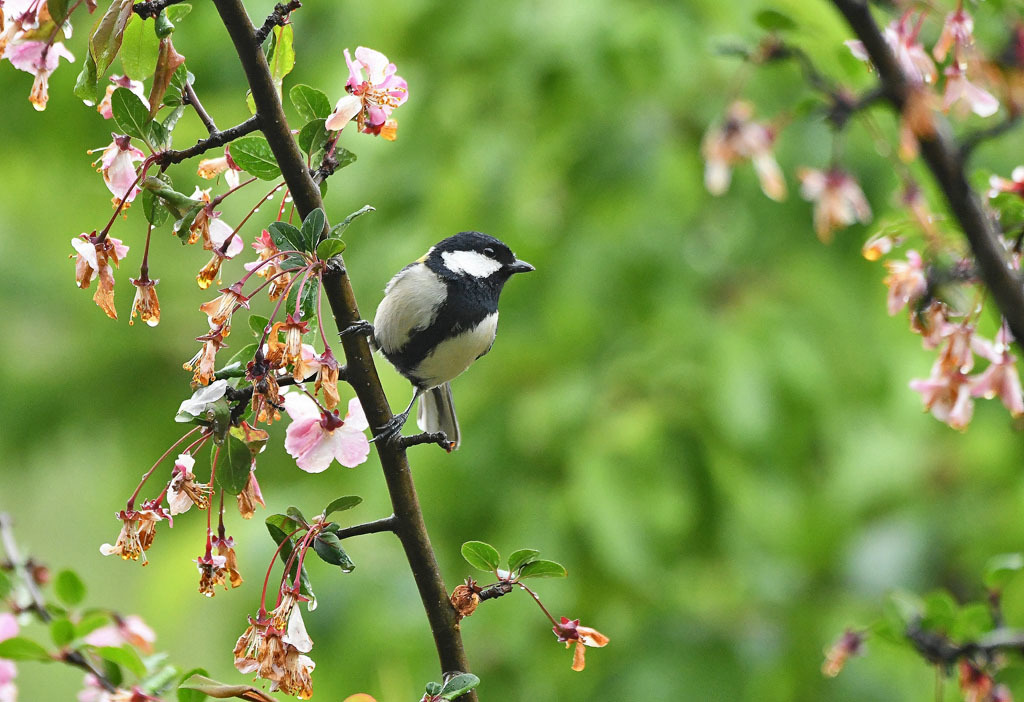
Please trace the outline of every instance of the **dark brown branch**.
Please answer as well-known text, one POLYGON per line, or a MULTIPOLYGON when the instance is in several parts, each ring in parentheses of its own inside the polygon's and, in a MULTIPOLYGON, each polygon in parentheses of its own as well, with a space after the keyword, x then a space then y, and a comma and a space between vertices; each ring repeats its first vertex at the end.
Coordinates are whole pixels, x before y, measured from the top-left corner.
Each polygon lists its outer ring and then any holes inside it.
POLYGON ((514 588, 513 583, 506 581, 500 581, 489 586, 482 588, 478 593, 481 601, 497 598, 512 592, 514 588))
POLYGON ((258 114, 240 124, 222 131, 216 132, 206 139, 200 140, 190 148, 178 151, 170 150, 158 154, 154 160, 162 169, 172 165, 194 157, 212 149, 222 146, 240 137, 251 133, 260 129, 260 118, 258 114))
MULTIPOLYGON (((28 561, 22 557, 14 537, 12 520, 7 513, 0 513, 0 540, 9 562, 29 595, 31 603, 29 607, 44 624, 51 621, 52 617, 38 588, 32 573, 27 566, 28 561)), ((117 688, 104 673, 94 666, 79 650, 68 650, 62 653, 61 659, 68 664, 81 669, 93 675, 104 689, 109 692, 114 692, 117 688)))
POLYGON ((998 652, 1005 651, 1024 653, 1024 631, 1002 628, 991 631, 981 639, 960 644, 940 633, 924 629, 919 621, 914 621, 907 626, 905 634, 918 652, 929 662, 945 666, 953 666, 960 658, 981 656, 990 661, 998 652))
POLYGON ((211 137, 219 132, 214 121, 204 108, 198 98, 191 83, 186 80, 184 91, 184 103, 192 105, 200 119, 203 123, 211 137))
MULTIPOLYGON (((376 444, 396 519, 394 530, 402 545, 429 621, 442 672, 469 672, 469 667, 457 626, 457 614, 452 606, 426 530, 405 449, 397 441, 376 444)), ((319 189, 310 176, 305 160, 290 132, 264 53, 256 40, 252 24, 240 0, 213 0, 242 64, 261 122, 261 128, 280 168, 301 218, 322 204, 319 189)), ((342 341, 347 362, 348 380, 356 392, 371 427, 384 426, 393 415, 377 374, 367 340, 364 335, 348 335, 342 341)), ((323 273, 323 287, 339 329, 346 329, 361 319, 348 275, 339 259, 323 273)), ((476 702, 476 692, 469 692, 460 699, 476 702)))
POLYGON ((419 434, 407 436, 400 436, 398 438, 402 446, 406 448, 413 446, 425 444, 436 444, 445 450, 450 453, 454 449, 454 444, 448 438, 444 432, 424 432, 419 434))
POLYGON ((143 19, 156 17, 165 7, 187 1, 185 0, 145 0, 147 1, 137 3, 133 5, 133 12, 138 15, 143 19))
POLYGON ((287 3, 280 3, 276 4, 274 10, 267 18, 262 26, 256 30, 254 40, 258 46, 262 44, 275 26, 284 26, 288 21, 288 17, 291 12, 301 7, 302 3, 298 0, 291 0, 287 3))
POLYGON ((356 536, 383 532, 388 531, 394 532, 397 521, 393 514, 391 516, 362 524, 341 529, 334 533, 339 539, 343 539, 356 536))
MULTIPOLYGON (((1008 264, 1006 252, 999 239, 999 228, 978 195, 969 185, 965 174, 963 152, 950 135, 948 123, 936 116, 933 133, 918 136, 922 155, 943 193, 952 212, 967 238, 978 264, 979 272, 1019 344, 1024 343, 1024 286, 1019 275, 1008 264)), ((833 0, 833 4, 841 12, 856 35, 862 42, 879 76, 884 95, 897 110, 902 112, 915 87, 909 84, 874 20, 865 0, 833 0)))

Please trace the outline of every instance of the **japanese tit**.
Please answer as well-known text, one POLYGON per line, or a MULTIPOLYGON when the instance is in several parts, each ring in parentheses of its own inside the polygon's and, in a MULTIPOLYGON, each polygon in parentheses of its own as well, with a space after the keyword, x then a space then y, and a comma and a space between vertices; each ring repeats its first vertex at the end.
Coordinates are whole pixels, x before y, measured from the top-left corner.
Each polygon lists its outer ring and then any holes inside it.
POLYGON ((427 432, 443 431, 456 449, 460 442, 460 434, 453 404, 450 382, 490 349, 496 337, 499 295, 511 275, 535 270, 531 264, 518 259, 502 241, 485 234, 471 231, 456 234, 439 242, 422 257, 405 267, 391 279, 374 317, 372 342, 402 375, 412 383, 415 392, 406 410, 394 418, 379 434, 381 438, 395 436, 401 429, 418 398, 417 423, 420 429, 427 432))

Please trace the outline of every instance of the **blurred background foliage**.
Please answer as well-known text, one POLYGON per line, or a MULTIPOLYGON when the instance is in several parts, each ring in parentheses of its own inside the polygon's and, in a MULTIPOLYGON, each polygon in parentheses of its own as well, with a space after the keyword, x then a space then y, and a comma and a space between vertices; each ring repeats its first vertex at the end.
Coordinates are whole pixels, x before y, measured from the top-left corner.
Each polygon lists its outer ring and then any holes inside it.
MULTIPOLYGON (((461 627, 484 700, 931 700, 934 673, 909 651, 878 640, 835 681, 820 676, 822 652, 845 627, 875 621, 888 590, 949 588, 959 598, 979 598, 984 561, 1024 544, 1022 446, 1003 408, 982 402, 967 434, 956 433, 924 413, 906 381, 927 375, 932 360, 900 319, 884 315, 883 269, 857 254, 872 226, 842 231, 832 246, 818 244, 792 174, 797 165, 825 166, 832 146, 828 128, 798 110, 808 94, 793 64, 748 71, 714 50, 724 42, 755 43, 757 2, 613 0, 440 3, 417 0, 340 3, 309 1, 294 17, 298 62, 285 87, 301 81, 339 98, 347 75, 341 49, 366 45, 387 53, 411 87, 395 144, 348 132, 342 141, 360 160, 331 179, 326 205, 332 221, 369 202, 378 210, 349 229, 346 257, 364 316, 370 317, 390 275, 444 236, 468 228, 496 234, 539 270, 512 282, 504 295, 500 338, 489 356, 454 384, 465 437, 461 451, 411 450, 422 506, 449 588, 472 572, 458 554, 462 541, 484 539, 504 552, 530 546, 568 566, 569 580, 540 582, 540 592, 555 614, 576 617, 612 637, 608 648, 589 651, 587 671, 578 674, 533 603, 519 594, 485 605, 461 627), (727 197, 712 199, 703 189, 699 139, 738 91, 756 101, 759 115, 791 114, 778 149, 792 195, 781 206, 762 197, 751 169, 740 167, 727 197)), ((1 508, 14 513, 24 549, 57 568, 74 567, 89 583, 91 603, 145 616, 174 661, 236 682, 230 650, 258 603, 260 579, 273 549, 261 519, 294 503, 310 514, 340 494, 360 494, 366 503, 342 517, 362 521, 386 515, 390 507, 375 458, 357 469, 304 475, 282 450, 285 423, 276 426, 258 472, 270 507, 245 524, 229 511, 246 584, 208 601, 195 591, 205 520, 192 512, 158 534, 147 568, 100 556, 98 546, 117 537, 119 509, 142 473, 183 430, 172 419, 190 378, 181 368, 205 327, 194 277, 207 258, 161 229, 154 236, 151 274, 161 280, 162 321, 156 329, 126 324, 146 227, 137 207, 113 231, 133 248, 117 276, 118 323, 108 320, 75 284, 69 239, 104 224, 110 197, 84 150, 108 144, 111 125, 70 95, 85 49, 88 21, 76 15, 75 64, 53 74, 48 110, 37 115, 26 100, 32 77, 4 65, 0 213, 0 306, 13 381, 0 410, 1 508)), ((334 700, 364 690, 383 702, 414 699, 437 672, 429 632, 398 542, 373 534, 345 544, 358 568, 346 577, 318 562, 310 565, 321 606, 305 619, 316 648, 315 699, 334 700)), ((204 102, 222 128, 246 118, 244 78, 212 7, 199 1, 174 36, 204 102)), ((800 25, 792 37, 835 76, 863 88, 871 78, 840 44, 848 35, 828 3, 773 3, 800 25)), ((897 179, 861 125, 854 125, 845 153, 879 216, 894 203, 897 179)), ((23 664, 19 679, 23 700, 71 699, 82 677, 70 669, 23 664)), ((981 150, 978 162, 1004 174, 1019 163, 1019 135, 981 150)), ((1024 622, 1024 587, 1010 587, 1005 605, 1010 624, 1024 622)), ((394 407, 405 405, 409 386, 389 369, 382 371, 394 407)), ((225 220, 235 222, 258 196, 254 190, 225 203, 225 220)), ((179 149, 204 133, 190 112, 175 134, 179 149)), ((173 171, 180 190, 196 177, 188 164, 173 171)), ((272 5, 248 2, 253 17, 265 17, 272 5)), ((1003 26, 980 31, 998 47, 1003 26)))

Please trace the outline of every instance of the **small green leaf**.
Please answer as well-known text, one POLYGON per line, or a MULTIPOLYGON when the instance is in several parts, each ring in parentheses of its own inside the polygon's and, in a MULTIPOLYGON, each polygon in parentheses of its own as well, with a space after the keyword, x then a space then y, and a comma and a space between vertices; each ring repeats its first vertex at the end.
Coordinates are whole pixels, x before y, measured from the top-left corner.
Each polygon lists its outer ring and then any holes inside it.
MULTIPOLYGON (((238 363, 240 372, 232 374, 230 377, 240 377, 244 376, 247 370, 247 366, 249 361, 253 360, 258 347, 257 343, 253 342, 245 345, 234 354, 230 358, 227 365, 238 363)), ((220 379, 219 374, 216 379, 220 379)))
POLYGON ((494 571, 498 569, 500 562, 500 556, 497 550, 488 544, 478 541, 469 541, 462 545, 461 552, 465 560, 472 566, 483 571, 494 571))
POLYGON ((760 28, 769 31, 791 31, 797 28, 797 23, 789 16, 781 12, 771 9, 766 9, 758 12, 755 16, 755 21, 760 28))
POLYGON ((328 133, 324 126, 325 121, 322 117, 311 121, 304 125, 297 136, 297 142, 301 150, 309 156, 313 162, 319 163, 323 156, 329 137, 328 133))
POLYGON ((71 642, 75 636, 75 627, 73 623, 66 618, 60 618, 50 621, 50 633, 52 641, 57 647, 62 648, 71 642))
POLYGON ((68 0, 48 0, 47 4, 47 8, 52 20, 55 24, 60 25, 67 18, 68 0))
POLYGON ((347 216, 342 222, 332 227, 328 235, 328 239, 340 239, 343 235, 345 231, 352 222, 358 218, 368 213, 376 211, 374 207, 370 205, 364 205, 363 207, 347 216))
POLYGON ((985 567, 984 582, 986 587, 992 590, 1002 590, 1015 575, 1024 568, 1024 556, 1020 553, 1008 553, 991 557, 985 567))
POLYGON ((328 504, 323 513, 325 518, 333 513, 347 510, 353 508, 358 505, 363 501, 361 497, 353 495, 339 497, 328 504))
POLYGON ((295 54, 293 46, 293 27, 290 23, 282 26, 275 26, 270 47, 267 52, 267 63, 279 96, 281 95, 281 88, 284 77, 288 75, 294 67, 295 61, 295 54))
POLYGON ((146 126, 146 141, 156 152, 170 148, 171 144, 171 133, 162 123, 155 121, 150 121, 146 126))
POLYGON ((522 549, 514 552, 509 556, 508 563, 508 567, 510 574, 522 566, 536 559, 540 552, 533 549, 522 549))
POLYGON ((566 577, 568 574, 564 566, 556 562, 548 560, 537 560, 528 563, 521 568, 519 575, 519 579, 542 577, 566 577))
POLYGON ((57 575, 54 581, 54 591, 58 598, 65 604, 69 606, 74 606, 79 604, 84 600, 86 592, 86 588, 83 582, 77 574, 70 570, 62 570, 57 575))
POLYGON ((218 463, 216 469, 216 482, 224 490, 232 495, 236 495, 245 489, 249 481, 249 476, 253 458, 248 446, 234 435, 228 434, 221 447, 218 463))
POLYGON ((110 615, 103 613, 94 613, 83 617, 75 626, 74 634, 75 638, 81 638, 87 635, 93 631, 107 625, 111 622, 110 615))
POLYGON ((162 13, 167 19, 176 24, 189 14, 192 8, 192 5, 188 3, 181 3, 165 7, 162 13))
POLYGON ((292 103, 303 122, 327 118, 332 112, 330 102, 326 94, 319 90, 307 85, 299 84, 294 86, 290 89, 289 94, 292 103))
POLYGON ((138 654, 131 646, 126 645, 121 647, 109 646, 96 647, 95 651, 97 655, 104 659, 125 667, 138 677, 144 676, 146 672, 145 666, 138 654))
POLYGON ((150 142, 151 136, 148 127, 150 120, 148 109, 139 97, 126 88, 119 87, 111 94, 111 109, 114 122, 121 133, 150 142))
POLYGON ((341 542, 336 534, 329 532, 321 532, 314 540, 314 550, 321 559, 328 563, 339 566, 343 572, 348 573, 355 569, 355 565, 341 546, 341 542))
POLYGON ((185 110, 184 106, 179 104, 170 113, 166 115, 160 123, 167 132, 173 131, 178 121, 184 114, 185 110))
MULTIPOLYGON (((252 702, 277 702, 272 698, 257 688, 247 685, 232 685, 219 682, 200 674, 194 674, 179 684, 179 691, 183 689, 201 692, 205 696, 220 699, 238 698, 252 702)), ((183 698, 179 696, 179 702, 186 700, 190 702, 201 698, 187 697, 183 698)))
POLYGON ((258 135, 248 135, 231 142, 229 149, 232 158, 241 169, 263 180, 272 180, 280 177, 281 171, 266 139, 258 135))
POLYGON ((208 676, 208 671, 202 668, 195 668, 188 671, 181 676, 179 680, 179 686, 176 692, 177 702, 201 702, 208 697, 205 693, 200 690, 181 686, 195 676, 204 677, 208 676))
MULTIPOLYGON (((315 332, 317 328, 316 307, 319 291, 320 281, 315 277, 309 275, 302 286, 301 297, 298 306, 301 320, 309 324, 311 332, 315 332)), ((295 284, 291 287, 286 304, 287 309, 294 310, 296 306, 296 302, 300 284, 295 284)))
POLYGON ((98 19, 93 28, 89 43, 90 54, 95 63, 97 76, 105 74, 106 70, 117 54, 122 44, 124 30, 129 20, 132 16, 133 6, 133 0, 113 0, 106 12, 98 19))
POLYGON ((320 242, 316 248, 316 254, 318 259, 322 261, 326 261, 333 257, 343 253, 348 246, 342 239, 327 238, 320 242))
POLYGON ((270 323, 269 318, 259 315, 251 314, 248 319, 248 325, 256 338, 261 338, 266 328, 270 323))
POLYGON ((143 190, 142 197, 143 211, 148 222, 155 228, 162 226, 170 218, 170 213, 159 198, 150 190, 143 190))
MULTIPOLYGON (((268 527, 274 526, 281 534, 288 535, 302 527, 296 520, 289 516, 279 513, 270 515, 264 520, 268 527)), ((280 544, 280 541, 275 542, 280 544)))
POLYGON ((302 525, 308 525, 309 522, 304 516, 300 509, 294 506, 289 506, 286 510, 286 514, 293 519, 298 523, 302 525))
POLYGON ((427 682, 425 689, 426 693, 431 696, 436 696, 440 694, 442 687, 440 683, 434 682, 427 682))
POLYGON ((44 647, 32 640, 25 637, 17 636, 0 641, 0 659, 17 660, 32 660, 48 662, 53 660, 50 655, 44 647))
POLYGON ((76 80, 76 83, 73 89, 73 94, 90 105, 95 105, 99 98, 98 73, 95 61, 90 53, 86 55, 83 67, 76 80))
POLYGON ((466 693, 479 685, 480 680, 477 676, 467 673, 463 673, 450 678, 444 685, 439 694, 443 700, 453 700, 457 697, 466 693))
POLYGON ((277 221, 271 223, 267 228, 272 240, 279 250, 284 251, 303 251, 303 237, 301 231, 293 225, 286 222, 277 221))
POLYGON ((137 15, 133 15, 125 27, 120 55, 124 74, 133 80, 143 81, 153 75, 155 70, 159 51, 159 38, 156 33, 155 22, 146 21, 137 15))
POLYGON ((318 241, 325 228, 326 218, 323 209, 318 207, 311 211, 302 222, 301 231, 304 243, 304 251, 313 252, 318 241))

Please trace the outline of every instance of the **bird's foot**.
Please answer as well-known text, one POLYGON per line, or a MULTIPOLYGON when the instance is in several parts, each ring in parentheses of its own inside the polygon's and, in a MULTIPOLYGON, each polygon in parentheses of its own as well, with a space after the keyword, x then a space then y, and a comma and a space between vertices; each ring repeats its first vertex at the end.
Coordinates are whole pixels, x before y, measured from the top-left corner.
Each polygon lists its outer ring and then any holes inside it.
POLYGON ((408 410, 400 414, 395 415, 382 427, 374 432, 374 436, 369 443, 377 442, 388 443, 397 439, 401 439, 401 430, 408 419, 409 412, 408 410))
POLYGON ((359 334, 363 334, 368 336, 372 336, 374 332, 374 327, 368 320, 358 320, 339 332, 339 337, 343 339, 347 336, 359 334))

